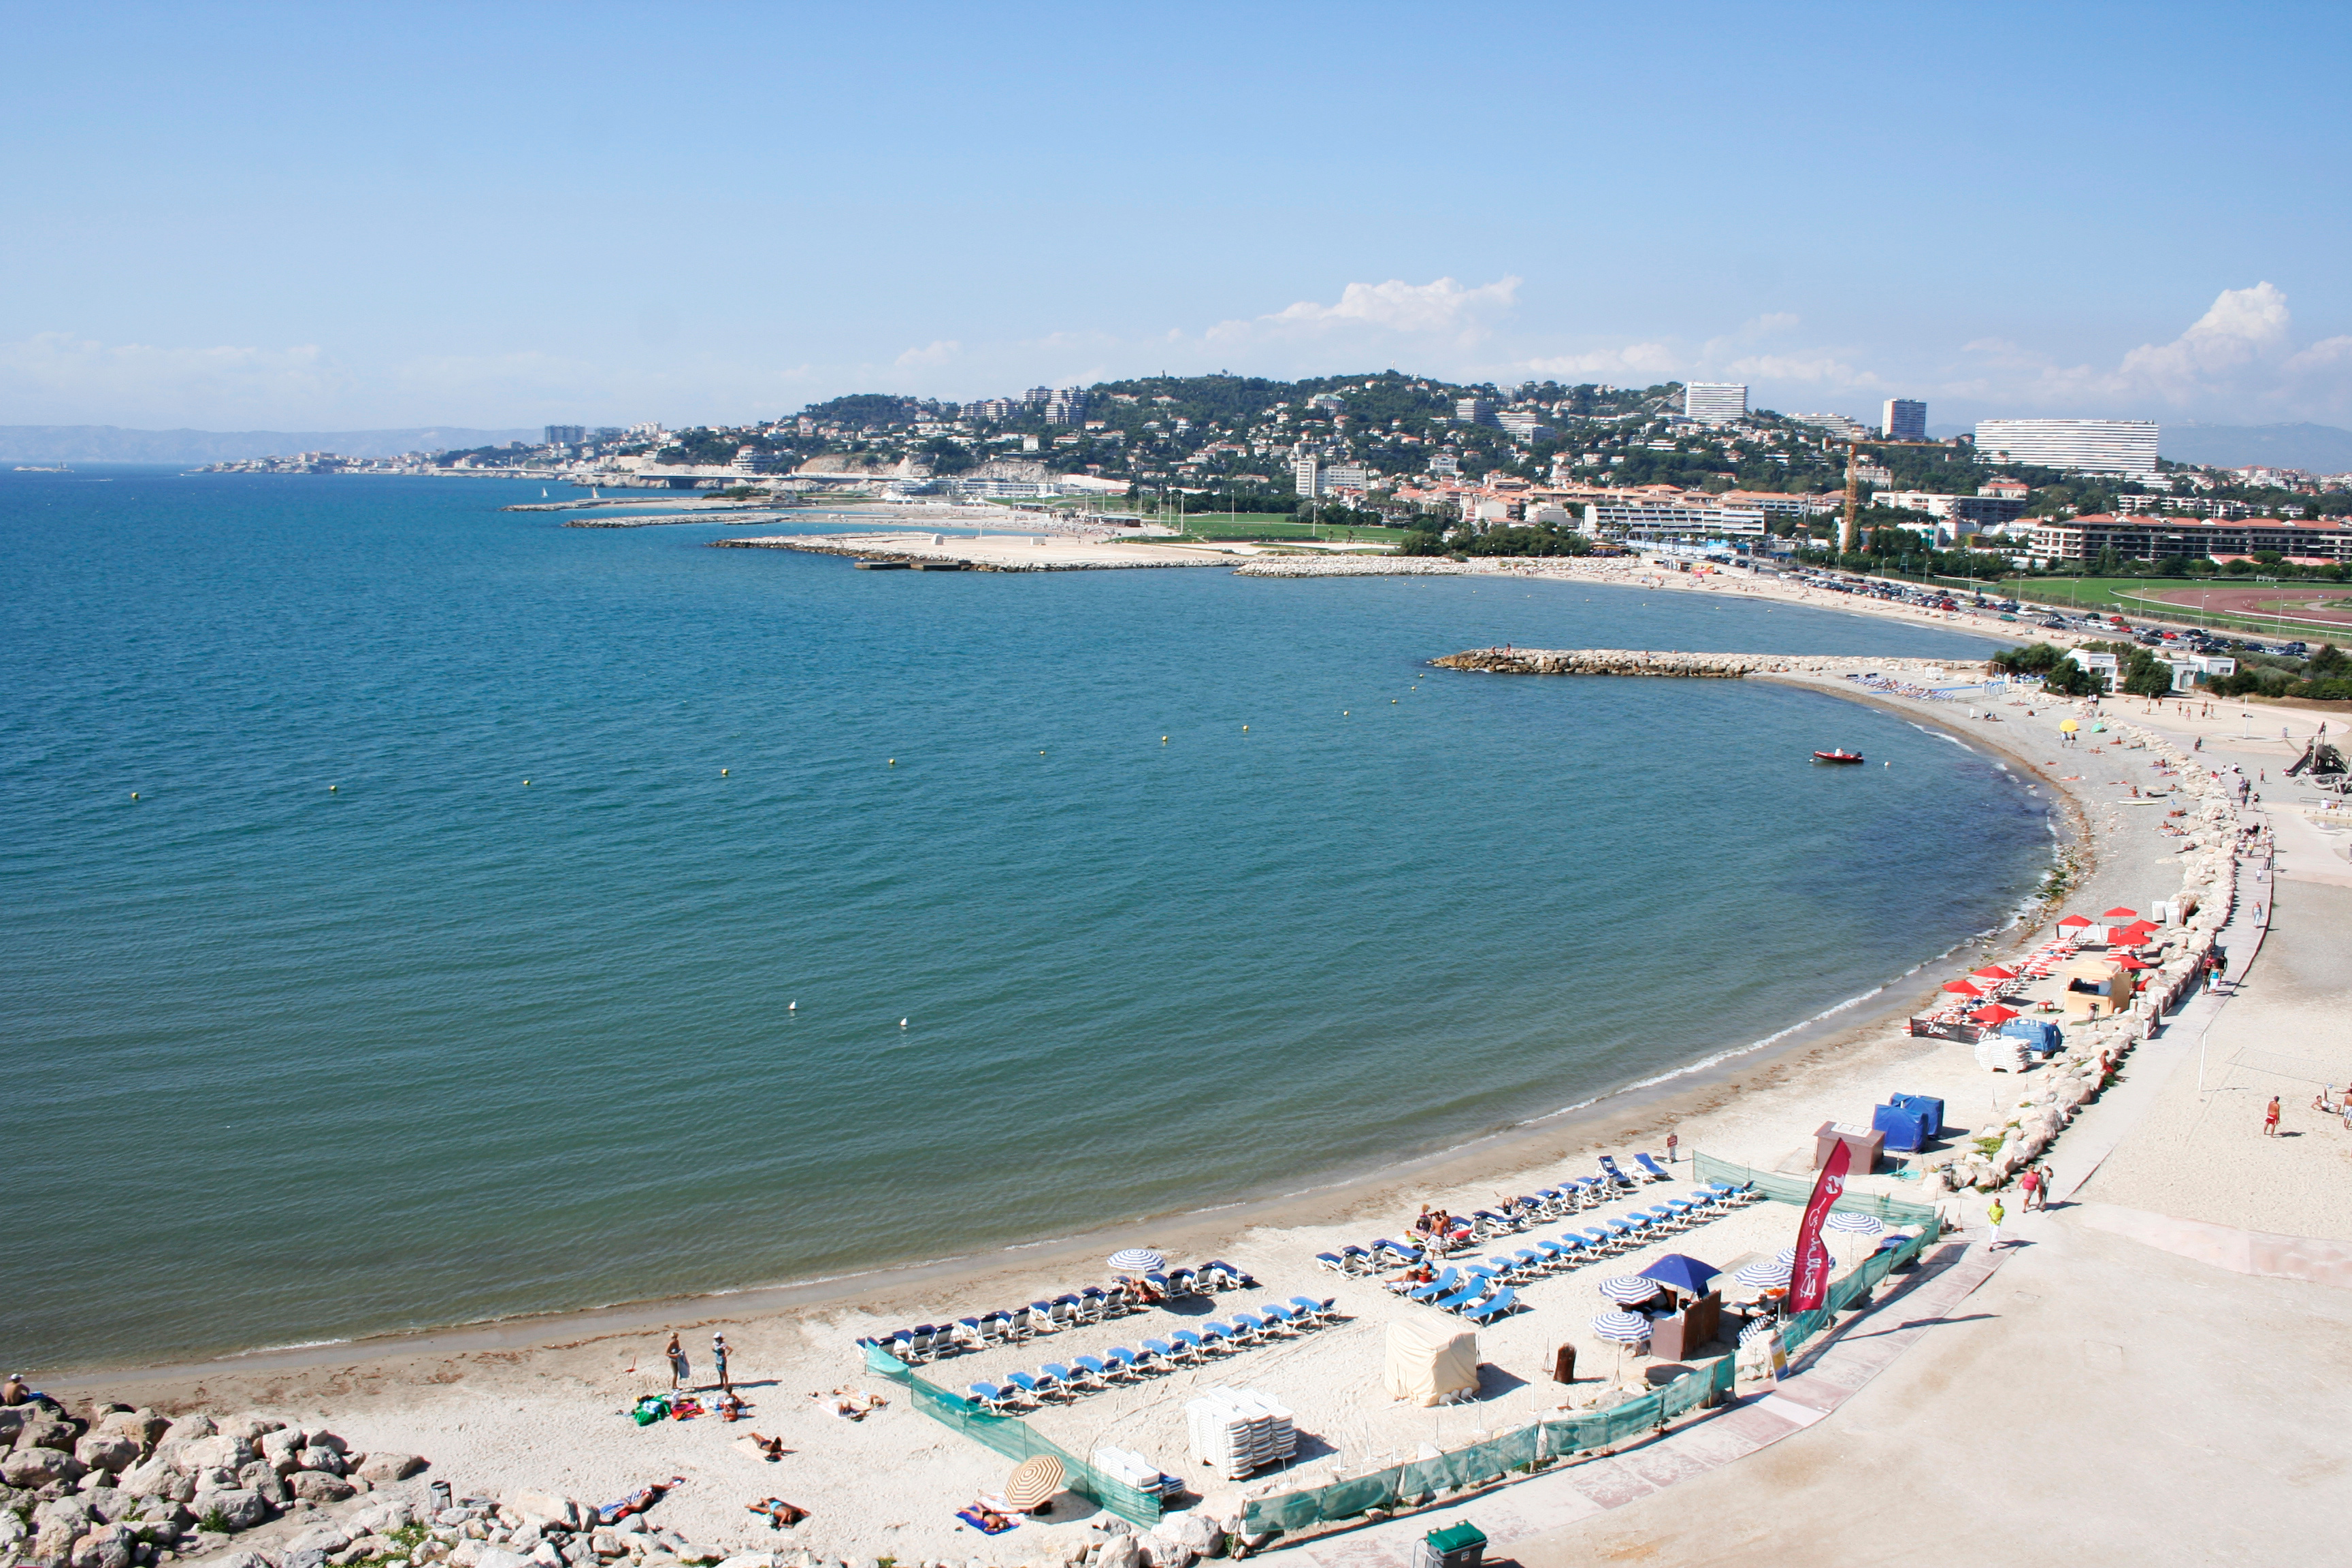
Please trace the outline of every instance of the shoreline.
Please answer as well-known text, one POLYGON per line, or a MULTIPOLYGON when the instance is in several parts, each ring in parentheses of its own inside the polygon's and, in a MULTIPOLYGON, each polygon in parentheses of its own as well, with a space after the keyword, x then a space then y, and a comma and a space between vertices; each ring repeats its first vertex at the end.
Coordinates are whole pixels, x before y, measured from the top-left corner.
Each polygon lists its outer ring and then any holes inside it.
MULTIPOLYGON (((39 1373, 52 1388, 73 1391, 290 1372, 352 1363, 525 1351, 682 1323, 699 1324, 849 1304, 950 1280, 970 1289, 1066 1259, 1093 1258, 1147 1228, 1162 1250, 1213 1256, 1245 1228, 1328 1223, 1333 1214, 1371 1206, 1391 1188, 1418 1181, 1433 1186, 1510 1180, 1568 1157, 1566 1151, 1540 1154, 1533 1146, 1555 1139, 1593 1141, 1600 1122, 1631 1117, 1635 1122, 1614 1135, 1621 1142, 1719 1105, 1743 1075, 1777 1073, 1790 1059, 1834 1058, 1933 999, 1933 984, 1904 984, 1974 944, 1991 954, 2025 944, 2040 898, 2030 893, 2007 925, 1968 934, 1870 988, 1744 1044, 1712 1046, 1689 1063, 1501 1125, 1443 1149, 1197 1208, 1129 1219, 1045 1240, 988 1251, 889 1263, 836 1275, 665 1295, 324 1341, 254 1347, 192 1360, 155 1363, 95 1363, 39 1373)), ((1933 707, 1797 672, 1759 672, 1749 678, 1816 691, 1933 725, 2001 759, 2050 789, 2055 860, 2072 852, 2080 866, 2068 891, 2088 883, 2097 864, 2095 838, 2081 802, 2036 762, 1930 710, 1933 707)))

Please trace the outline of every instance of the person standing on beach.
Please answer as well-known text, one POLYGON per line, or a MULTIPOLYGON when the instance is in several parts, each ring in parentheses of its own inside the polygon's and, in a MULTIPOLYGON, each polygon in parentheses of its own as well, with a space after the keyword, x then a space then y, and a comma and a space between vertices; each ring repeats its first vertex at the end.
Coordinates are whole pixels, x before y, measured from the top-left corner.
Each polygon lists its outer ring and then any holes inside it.
POLYGON ((1999 1249, 2002 1245, 2000 1234, 2000 1226, 2005 1216, 2005 1210, 2000 1199, 1996 1196, 1990 1205, 1987 1214, 1988 1239, 1988 1250, 1999 1249))
POLYGON ((671 1388, 674 1393, 682 1388, 690 1376, 690 1367, 677 1334, 673 1332, 666 1348, 665 1354, 668 1361, 671 1373, 671 1388))
POLYGON ((716 1376, 720 1390, 727 1393, 732 1393, 728 1366, 729 1349, 721 1334, 714 1333, 712 1340, 712 1352, 716 1366, 716 1376))
POLYGON ((2274 1096, 2268 1100, 2263 1127, 2263 1135, 2276 1137, 2281 1111, 2281 1103, 2278 1097, 2274 1096))

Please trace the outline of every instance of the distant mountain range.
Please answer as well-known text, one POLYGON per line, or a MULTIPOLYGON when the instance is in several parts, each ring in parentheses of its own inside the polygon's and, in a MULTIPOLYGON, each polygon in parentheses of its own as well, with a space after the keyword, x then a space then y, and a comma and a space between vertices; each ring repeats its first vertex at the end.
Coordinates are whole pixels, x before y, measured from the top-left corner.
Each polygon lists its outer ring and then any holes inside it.
MULTIPOLYGON (((2159 454, 2173 461, 2230 468, 2261 466, 2307 469, 2321 474, 2352 471, 2352 431, 2310 422, 2249 426, 2160 422, 2159 454)), ((1974 433, 1972 425, 1939 425, 1929 427, 1929 436, 1938 438, 1974 433)))
POLYGON ((144 430, 106 426, 0 426, 0 462, 99 462, 197 464, 322 450, 354 457, 388 457, 416 450, 464 449, 520 440, 538 443, 543 433, 539 428, 489 429, 444 427, 329 432, 144 430))

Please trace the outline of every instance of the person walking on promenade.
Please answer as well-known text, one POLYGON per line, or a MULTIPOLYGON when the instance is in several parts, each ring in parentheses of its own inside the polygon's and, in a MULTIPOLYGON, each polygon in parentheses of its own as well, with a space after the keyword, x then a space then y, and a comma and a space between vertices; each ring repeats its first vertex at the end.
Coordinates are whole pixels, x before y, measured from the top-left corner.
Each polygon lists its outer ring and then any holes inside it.
POLYGON ((729 1349, 721 1334, 714 1333, 712 1340, 712 1352, 716 1366, 716 1375, 719 1385, 722 1392, 732 1393, 728 1366, 729 1349))
POLYGON ((682 1388, 690 1376, 690 1367, 677 1334, 673 1332, 666 1348, 665 1354, 669 1363, 671 1376, 671 1388, 674 1393, 682 1388))
POLYGON ((2281 1111, 2281 1103, 2278 1097, 2273 1096, 2269 1101, 2266 1110, 2263 1129, 2264 1135, 2276 1137, 2281 1111))
POLYGON ((1999 1228, 2005 1216, 2005 1209, 1997 1195, 1990 1205, 1987 1213, 1988 1242, 1988 1250, 1999 1249, 2002 1245, 1999 1228))
POLYGON ((2029 1165, 2021 1174, 2021 1211, 2032 1212, 2034 1207, 2040 1179, 2035 1168, 2029 1165))

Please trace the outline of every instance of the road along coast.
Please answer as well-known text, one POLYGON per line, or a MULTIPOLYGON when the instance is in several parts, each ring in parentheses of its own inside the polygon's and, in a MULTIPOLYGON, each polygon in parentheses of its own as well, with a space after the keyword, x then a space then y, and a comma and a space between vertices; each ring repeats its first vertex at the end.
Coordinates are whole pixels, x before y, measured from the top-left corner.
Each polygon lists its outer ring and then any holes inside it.
MULTIPOLYGON (((1597 1282, 1675 1249, 1731 1270, 1790 1243, 1793 1219, 1780 1205, 1759 1205, 1610 1261, 1527 1285, 1528 1310, 1481 1332, 1478 1401, 1454 1414, 1391 1404, 1376 1373, 1389 1323, 1454 1319, 1317 1268, 1317 1254, 1403 1232, 1423 1203, 1460 1214, 1593 1170, 1596 1154, 1662 1150, 1664 1139, 1759 1170, 1806 1175, 1820 1123, 1859 1119, 1894 1089, 1942 1097, 1957 1147, 2005 1129, 2041 1083, 1984 1071, 1961 1042, 1911 1037, 1901 1021, 1934 1003, 1944 979, 2029 948, 2065 909, 2140 908, 2178 895, 2186 869, 2211 883, 2211 847, 2187 843, 2161 801, 2135 805, 2158 757, 2177 772, 2220 757, 2172 758, 2118 718, 2065 751, 2056 724, 2082 710, 2020 694, 1967 709, 1820 672, 1755 673, 1885 706, 2043 776, 2069 797, 2086 833, 2063 903, 2037 905, 2017 927, 1973 941, 1795 1030, 1780 1020, 1727 1017, 1717 1060, 1523 1122, 1466 1145, 1324 1188, 1202 1212, 1141 1217, 1116 1231, 843 1280, 237 1357, 195 1366, 38 1379, 54 1393, 173 1410, 263 1408, 300 1426, 332 1426, 356 1450, 425 1453, 461 1495, 618 1498, 678 1475, 655 1516, 671 1540, 618 1543, 641 1568, 719 1552, 782 1551, 802 1560, 1060 1564, 1110 1545, 1067 1497, 1053 1521, 987 1541, 954 1521, 956 1507, 1002 1488, 1008 1461, 928 1419, 862 1369, 856 1339, 1046 1297, 1099 1279, 1109 1247, 1150 1244, 1179 1261, 1223 1257, 1265 1281, 1265 1297, 1333 1296, 1343 1321, 1160 1377, 1049 1405, 1031 1418, 1036 1428, 1081 1458, 1105 1443, 1144 1454, 1227 1510, 1234 1495, 1188 1456, 1182 1406, 1213 1385, 1258 1387, 1290 1407, 1313 1440, 1297 1465, 1251 1481, 1252 1491, 1288 1490, 1429 1443, 1443 1449, 1556 1408, 1588 1409, 1620 1396, 1611 1352, 1585 1327, 1608 1303, 1597 1282), (659 1345, 671 1329, 685 1331, 697 1384, 709 1382, 705 1348, 716 1330, 733 1346, 732 1378, 754 1407, 745 1424, 630 1420, 632 1404, 668 1384, 659 1345), (788 1533, 769 1533, 745 1505, 772 1494, 815 1511, 788 1533), (851 1385, 892 1402, 854 1423, 809 1394, 851 1385), (782 1438, 786 1455, 772 1463, 736 1442, 745 1426, 782 1438), (1554 1350, 1580 1344, 1577 1383, 1550 1382, 1554 1350)), ((946 1387, 1167 1331, 1156 1313, 1096 1330, 1048 1334, 1020 1351, 948 1357, 926 1373, 946 1387)), ((2079 1182, 2095 1157, 2083 1121, 2044 1152, 2063 1176, 2079 1182)), ((1986 1197, 1971 1191, 1943 1200, 1973 1254, 1986 1197)), ((1883 1173, 1856 1180, 1855 1188, 1918 1202, 1924 1184, 1883 1173)), ((1764 1410, 1777 1395, 1743 1383, 1739 1405, 1764 1410)), ((1535 1489, 1588 1472, 1577 1463, 1528 1483, 1535 1489)), ((2228 926, 2220 934, 2238 957, 2254 943, 2228 926)), ((1931 1333, 1910 1355, 1937 1358, 1943 1343, 1931 1333)))

